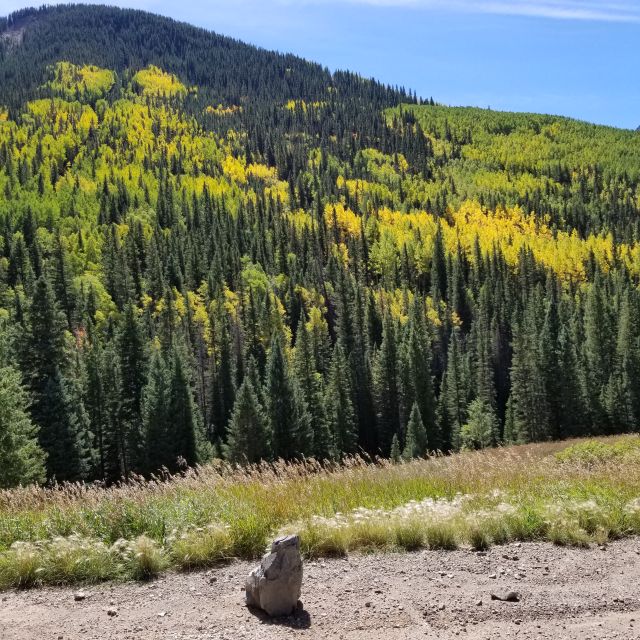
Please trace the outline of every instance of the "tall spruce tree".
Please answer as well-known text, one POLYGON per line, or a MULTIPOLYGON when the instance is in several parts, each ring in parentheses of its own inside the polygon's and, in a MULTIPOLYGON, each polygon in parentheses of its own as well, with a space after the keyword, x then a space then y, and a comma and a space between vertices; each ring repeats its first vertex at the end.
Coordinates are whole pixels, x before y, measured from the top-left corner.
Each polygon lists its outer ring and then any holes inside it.
POLYGON ((615 350, 615 339, 611 331, 612 321, 601 274, 597 270, 593 283, 589 288, 586 297, 584 313, 584 343, 583 347, 585 364, 584 373, 586 394, 589 404, 589 415, 591 422, 591 427, 595 433, 602 433, 607 431, 607 421, 603 398, 606 386, 612 373, 615 350))
POLYGON ((0 366, 0 488, 9 488, 20 484, 25 485, 45 481, 45 464, 46 456, 38 443, 37 428, 30 419, 28 411, 28 396, 20 380, 20 373, 12 366, 0 366))
POLYGON ((423 456, 427 453, 428 441, 427 432, 423 423, 418 403, 414 402, 406 429, 405 445, 403 451, 403 458, 407 460, 423 456))
POLYGON ((277 331, 273 337, 267 362, 264 392, 266 403, 266 413, 272 437, 272 449, 274 457, 290 460, 313 454, 313 437, 310 418, 306 405, 298 386, 290 373, 282 342, 282 335, 277 331))
POLYGON ((71 395, 74 389, 64 378, 63 371, 67 366, 67 357, 65 353, 64 317, 60 312, 49 281, 43 276, 36 281, 29 316, 28 328, 22 344, 22 366, 27 387, 32 395, 31 418, 37 427, 40 445, 47 454, 47 477, 61 481, 81 479, 84 472, 80 430, 85 426, 78 422, 78 412, 82 412, 82 399, 71 395))
POLYGON ((339 341, 335 346, 331 363, 325 397, 326 411, 333 439, 332 454, 337 455, 355 453, 358 441, 356 418, 352 399, 353 393, 351 382, 351 375, 347 359, 342 345, 339 341))
POLYGON ((431 347, 431 341, 426 323, 424 299, 416 297, 412 306, 409 318, 400 347, 399 356, 399 379, 401 388, 402 410, 402 419, 406 424, 411 413, 413 404, 417 403, 423 424, 426 430, 428 440, 427 445, 432 451, 441 448, 441 441, 439 429, 436 420, 436 404, 433 386, 432 373, 433 358, 431 347))
POLYGON ((384 317, 382 342, 380 348, 375 356, 373 373, 374 391, 376 405, 378 432, 378 441, 382 455, 389 455, 392 440, 394 435, 401 434, 400 413, 400 393, 398 379, 398 362, 395 325, 391 316, 388 312, 384 317))
POLYGON ((550 417, 543 372, 543 366, 535 321, 536 310, 535 305, 530 304, 525 311, 524 319, 514 323, 513 356, 511 371, 512 386, 509 401, 510 407, 509 411, 513 421, 507 429, 514 441, 522 443, 533 442, 548 439, 551 435, 550 417))
POLYGON ((237 393, 235 403, 228 428, 228 438, 224 448, 224 456, 232 463, 255 463, 270 458, 270 436, 266 418, 262 407, 254 390, 251 378, 246 376, 237 393))
POLYGON ((192 466, 199 462, 199 453, 198 449, 200 422, 196 407, 194 402, 192 388, 186 372, 182 354, 178 348, 174 347, 171 354, 171 370, 168 387, 167 410, 167 424, 171 445, 171 455, 170 470, 176 470, 185 466, 192 466))
POLYGON ((332 458, 333 454, 333 444, 325 410, 323 394, 323 380, 321 374, 316 370, 311 338, 306 326, 306 319, 303 315, 298 324, 294 355, 294 372, 309 413, 313 435, 313 455, 320 460, 332 458))
POLYGON ((447 356, 447 366, 443 377, 439 402, 439 412, 442 435, 442 446, 444 451, 456 450, 460 448, 460 436, 463 425, 466 421, 466 413, 470 394, 468 369, 463 356, 458 329, 454 329, 451 335, 447 356))
POLYGON ((145 456, 146 460, 145 469, 153 474, 163 467, 170 468, 176 463, 173 453, 174 441, 169 418, 170 381, 166 363, 160 351, 154 349, 149 366, 148 379, 143 394, 143 423, 146 446, 145 456))
POLYGON ((142 328, 134 305, 130 304, 126 306, 118 339, 118 344, 120 371, 120 420, 124 431, 125 449, 122 464, 124 475, 134 472, 141 472, 145 465, 145 448, 144 435, 142 427, 142 400, 147 374, 147 361, 146 348, 142 328))

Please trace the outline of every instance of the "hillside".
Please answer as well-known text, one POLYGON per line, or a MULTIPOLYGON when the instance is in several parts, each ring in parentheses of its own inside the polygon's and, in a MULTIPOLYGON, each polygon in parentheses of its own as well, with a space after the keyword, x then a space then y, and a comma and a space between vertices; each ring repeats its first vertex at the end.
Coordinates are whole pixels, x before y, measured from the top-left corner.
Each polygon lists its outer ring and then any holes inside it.
POLYGON ((635 430, 640 414, 640 312, 639 279, 640 135, 556 117, 443 107, 350 73, 333 73, 295 57, 268 52, 155 15, 103 7, 64 6, 20 12, 0 23, 0 435, 0 487, 35 481, 100 480, 110 484, 124 477, 177 471, 218 457, 233 462, 310 458, 333 461, 348 453, 411 459, 437 449, 445 451, 635 430))

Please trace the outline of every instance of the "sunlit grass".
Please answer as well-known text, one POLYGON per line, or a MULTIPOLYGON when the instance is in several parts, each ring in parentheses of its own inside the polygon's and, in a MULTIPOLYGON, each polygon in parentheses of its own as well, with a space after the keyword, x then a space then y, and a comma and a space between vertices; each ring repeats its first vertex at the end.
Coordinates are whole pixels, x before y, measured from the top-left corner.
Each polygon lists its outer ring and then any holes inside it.
POLYGON ((396 465, 386 462, 369 463, 354 458, 339 466, 324 466, 312 461, 296 464, 281 463, 238 469, 222 464, 202 467, 177 478, 141 480, 107 489, 86 485, 67 485, 52 489, 32 487, 0 492, 0 588, 118 579, 149 578, 170 567, 186 570, 210 566, 236 558, 258 557, 271 537, 286 530, 300 533, 305 554, 316 557, 337 556, 356 551, 474 548, 480 549, 514 540, 547 540, 560 544, 583 545, 640 533, 640 465, 636 464, 640 438, 628 437, 589 443, 552 443, 466 453, 396 465), (598 449, 597 462, 585 461, 584 450, 598 449), (617 455, 602 454, 602 446, 616 449, 617 455))

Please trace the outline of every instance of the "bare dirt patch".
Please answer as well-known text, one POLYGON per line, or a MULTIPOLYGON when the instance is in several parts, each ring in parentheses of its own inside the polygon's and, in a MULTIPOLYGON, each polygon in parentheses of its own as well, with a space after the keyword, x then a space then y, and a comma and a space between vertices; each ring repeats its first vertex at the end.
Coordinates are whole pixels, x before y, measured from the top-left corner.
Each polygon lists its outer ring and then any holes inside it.
POLYGON ((355 555, 348 558, 306 563, 302 598, 304 606, 292 617, 273 621, 244 607, 243 581, 251 565, 242 561, 206 572, 166 575, 151 583, 97 585, 81 589, 46 589, 0 594, 0 636, 3 640, 66 639, 133 640, 191 640, 299 638, 337 638, 361 640, 420 638, 442 639, 469 638, 474 640, 524 638, 592 640, 601 639, 637 640, 640 636, 640 539, 631 539, 588 549, 561 548, 546 544, 512 544, 480 553, 464 550, 449 552, 425 551, 412 554, 355 555), (519 593, 519 602, 492 600, 491 595, 510 591, 519 593))

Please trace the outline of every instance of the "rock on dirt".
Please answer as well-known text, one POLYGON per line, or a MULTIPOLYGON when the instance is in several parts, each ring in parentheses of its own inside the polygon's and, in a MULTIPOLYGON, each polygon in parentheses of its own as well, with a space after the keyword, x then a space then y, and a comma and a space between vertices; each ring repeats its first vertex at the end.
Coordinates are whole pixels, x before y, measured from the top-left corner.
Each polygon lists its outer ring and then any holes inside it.
POLYGON ((304 610, 298 609, 289 617, 273 619, 259 611, 247 609, 242 584, 253 563, 238 562, 205 572, 170 573, 153 582, 97 585, 81 588, 88 598, 78 607, 72 598, 79 589, 57 588, 2 593, 0 608, 0 639, 5 640, 54 640, 61 636, 66 640, 398 640, 484 640, 496 638, 503 640, 638 640, 640 636, 640 591, 630 587, 640 582, 640 538, 609 543, 606 554, 598 549, 572 549, 537 543, 490 548, 483 557, 471 551, 423 551, 410 554, 366 554, 308 564, 303 587, 304 610), (517 581, 517 591, 523 596, 517 605, 490 600, 490 592, 498 594, 514 589, 513 578, 496 570, 505 563, 502 554, 519 555, 519 564, 526 569, 526 577, 517 581), (107 618, 106 608, 117 609, 118 616, 107 618), (455 578, 439 578, 439 569, 455 578), (500 574, 494 580, 487 577, 493 572, 500 574), (557 577, 552 581, 547 568, 557 577))
POLYGON ((262 609, 270 616, 274 617, 290 615, 295 609, 300 598, 303 573, 302 558, 300 552, 300 538, 296 535, 289 535, 275 540, 271 547, 271 551, 264 556, 259 566, 252 570, 246 581, 246 601, 248 606, 262 609))

